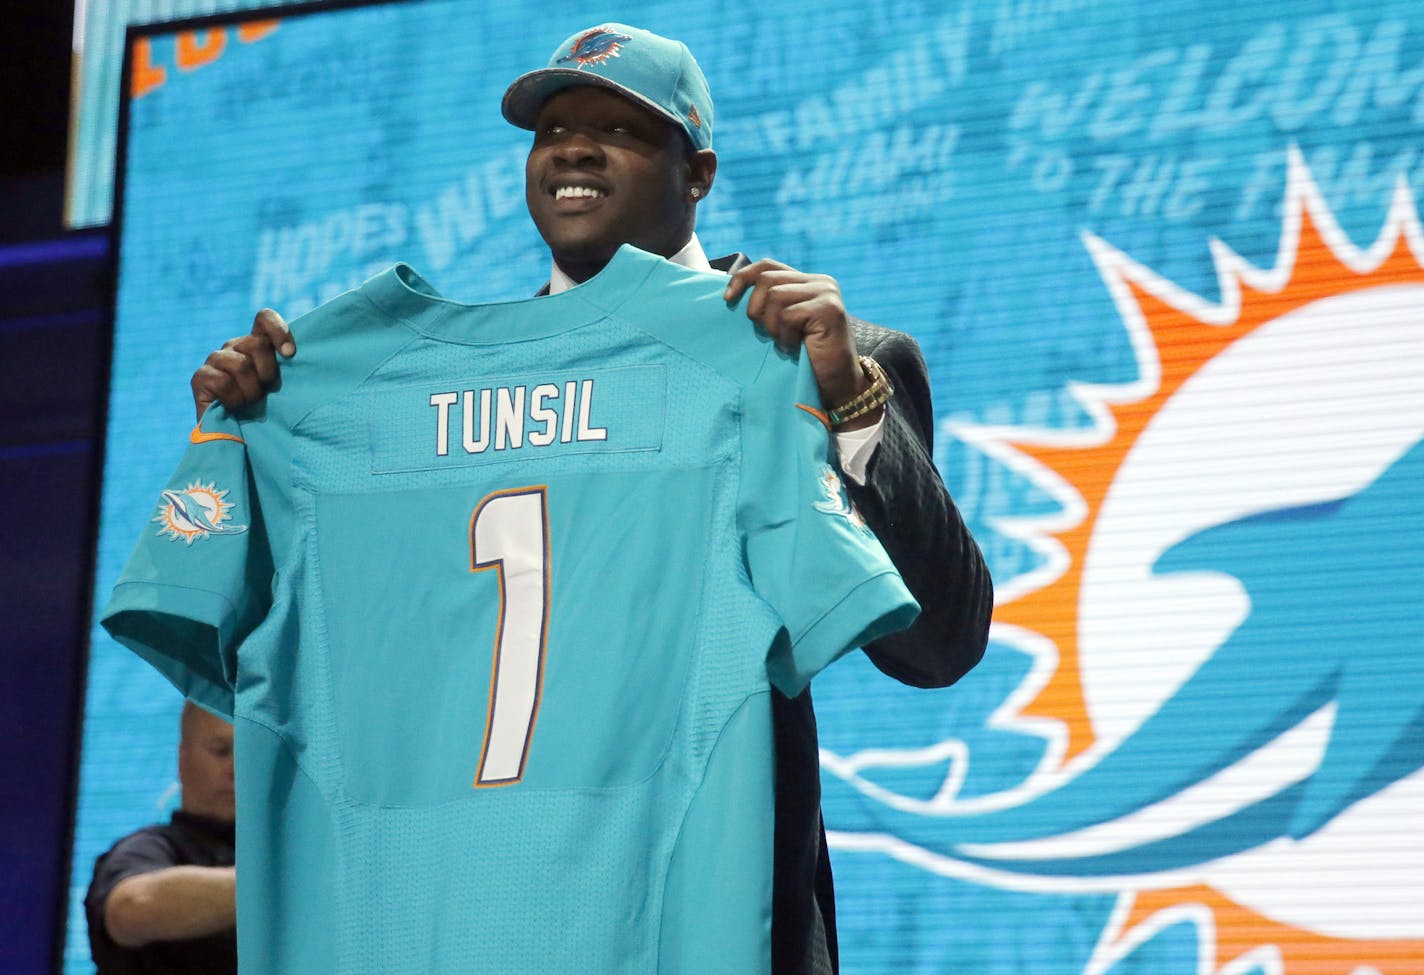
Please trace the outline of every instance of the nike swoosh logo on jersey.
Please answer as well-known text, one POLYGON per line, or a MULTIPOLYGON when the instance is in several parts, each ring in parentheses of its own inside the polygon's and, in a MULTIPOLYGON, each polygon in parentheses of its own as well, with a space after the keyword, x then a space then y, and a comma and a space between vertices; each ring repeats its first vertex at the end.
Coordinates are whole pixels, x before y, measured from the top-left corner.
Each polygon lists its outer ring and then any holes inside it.
POLYGON ((197 424, 192 430, 189 437, 190 443, 199 444, 217 441, 232 441, 238 443, 246 443, 241 437, 235 435, 223 433, 209 433, 201 431, 201 425, 197 424))

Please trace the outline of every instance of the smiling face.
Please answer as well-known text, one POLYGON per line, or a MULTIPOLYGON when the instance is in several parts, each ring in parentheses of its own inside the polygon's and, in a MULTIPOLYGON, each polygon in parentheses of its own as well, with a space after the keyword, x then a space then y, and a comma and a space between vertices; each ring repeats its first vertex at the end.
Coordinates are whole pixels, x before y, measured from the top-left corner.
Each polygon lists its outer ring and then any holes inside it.
POLYGON ((667 258, 681 249, 692 235, 696 203, 690 190, 696 186, 703 198, 711 185, 717 161, 711 150, 693 152, 679 128, 628 99, 602 88, 584 85, 563 89, 549 98, 540 111, 526 167, 526 199, 530 214, 559 267, 575 281, 583 281, 600 271, 621 244, 627 243, 667 258))

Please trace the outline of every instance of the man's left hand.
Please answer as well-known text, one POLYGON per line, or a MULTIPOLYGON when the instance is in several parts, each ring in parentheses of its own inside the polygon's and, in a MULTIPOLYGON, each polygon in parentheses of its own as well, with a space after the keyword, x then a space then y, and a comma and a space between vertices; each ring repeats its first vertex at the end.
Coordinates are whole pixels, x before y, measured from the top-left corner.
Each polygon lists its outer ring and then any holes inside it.
MULTIPOLYGON (((861 365, 838 283, 831 276, 805 273, 776 261, 762 258, 732 274, 723 297, 730 303, 737 301, 748 289, 753 289, 746 308, 748 317, 769 335, 780 348, 790 352, 803 345, 818 384, 822 405, 828 409, 847 403, 871 384, 861 365)), ((846 423, 840 430, 854 430, 879 421, 883 408, 846 423)))

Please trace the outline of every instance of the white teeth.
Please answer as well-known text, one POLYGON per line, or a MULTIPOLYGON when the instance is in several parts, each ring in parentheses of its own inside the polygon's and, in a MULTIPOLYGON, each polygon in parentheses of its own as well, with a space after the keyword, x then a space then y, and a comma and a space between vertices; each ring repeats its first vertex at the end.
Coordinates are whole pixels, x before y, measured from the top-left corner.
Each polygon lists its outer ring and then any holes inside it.
POLYGON ((590 187, 572 186, 560 186, 555 189, 555 199, 560 200, 568 198, 596 198, 605 196, 605 192, 590 187))

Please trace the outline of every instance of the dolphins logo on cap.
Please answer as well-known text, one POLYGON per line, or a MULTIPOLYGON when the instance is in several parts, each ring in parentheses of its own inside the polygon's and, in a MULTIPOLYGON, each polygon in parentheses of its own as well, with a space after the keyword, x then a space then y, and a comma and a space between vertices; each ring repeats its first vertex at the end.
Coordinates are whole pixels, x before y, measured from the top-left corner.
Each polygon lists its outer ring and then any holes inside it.
POLYGON ((600 64, 612 58, 620 56, 621 45, 632 40, 631 36, 615 32, 605 27, 599 27, 590 30, 578 38, 572 46, 568 54, 558 59, 558 63, 574 63, 581 68, 595 64, 600 64))

